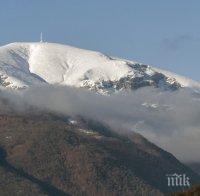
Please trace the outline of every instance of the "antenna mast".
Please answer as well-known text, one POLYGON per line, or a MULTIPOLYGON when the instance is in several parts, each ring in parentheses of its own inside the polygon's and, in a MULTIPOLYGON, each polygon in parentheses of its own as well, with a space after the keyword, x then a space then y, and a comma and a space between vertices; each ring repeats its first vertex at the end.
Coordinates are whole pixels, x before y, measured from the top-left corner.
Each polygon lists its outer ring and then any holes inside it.
POLYGON ((43 35, 41 31, 40 37, 40 41, 42 44, 43 40, 43 35))

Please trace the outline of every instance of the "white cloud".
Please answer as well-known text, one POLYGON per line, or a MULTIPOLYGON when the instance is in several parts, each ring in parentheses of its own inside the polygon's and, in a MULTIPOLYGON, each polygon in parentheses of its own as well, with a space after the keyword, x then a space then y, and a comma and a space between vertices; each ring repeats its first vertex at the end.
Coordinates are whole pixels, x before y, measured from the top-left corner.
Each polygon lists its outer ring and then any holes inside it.
POLYGON ((72 116, 81 115, 85 117, 93 119, 107 123, 116 131, 124 132, 129 131, 137 131, 154 143, 162 147, 172 153, 180 159, 186 161, 200 161, 200 95, 189 90, 183 90, 171 92, 164 92, 151 88, 145 88, 129 93, 121 93, 110 96, 99 95, 95 93, 80 89, 67 87, 45 86, 35 87, 18 92, 3 90, 1 96, 7 99, 9 98, 14 105, 14 108, 22 111, 27 109, 27 104, 39 107, 41 109, 47 109, 52 111, 59 112, 72 116))

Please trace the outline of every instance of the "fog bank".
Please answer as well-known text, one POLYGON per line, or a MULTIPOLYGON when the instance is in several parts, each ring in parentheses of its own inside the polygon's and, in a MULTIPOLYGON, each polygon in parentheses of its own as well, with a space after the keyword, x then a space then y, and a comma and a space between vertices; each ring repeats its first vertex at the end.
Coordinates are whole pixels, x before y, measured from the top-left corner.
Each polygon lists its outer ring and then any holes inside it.
POLYGON ((16 110, 22 111, 27 109, 27 105, 32 105, 40 108, 62 113, 73 117, 79 115, 109 124, 113 130, 124 132, 128 130, 138 132, 154 143, 172 153, 181 160, 186 161, 200 161, 200 94, 197 92, 193 92, 190 90, 183 90, 171 92, 164 92, 151 88, 145 88, 129 93, 120 93, 109 96, 100 95, 86 90, 68 87, 48 86, 34 87, 21 91, 17 91, 2 89, 0 96, 11 101, 16 110))

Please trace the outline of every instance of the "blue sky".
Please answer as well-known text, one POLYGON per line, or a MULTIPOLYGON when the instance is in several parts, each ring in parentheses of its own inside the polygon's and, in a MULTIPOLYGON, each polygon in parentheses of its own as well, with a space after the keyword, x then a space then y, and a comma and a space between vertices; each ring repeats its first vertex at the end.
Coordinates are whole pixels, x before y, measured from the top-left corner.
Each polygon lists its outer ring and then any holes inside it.
POLYGON ((0 46, 10 42, 23 41, 38 41, 41 30, 44 35, 44 39, 49 42, 57 42, 71 45, 87 49, 96 50, 103 52, 110 55, 129 59, 157 66, 189 77, 199 81, 200 65, 199 61, 200 51, 200 0, 117 0, 35 0, 31 1, 27 0, 0 0, 0 46))

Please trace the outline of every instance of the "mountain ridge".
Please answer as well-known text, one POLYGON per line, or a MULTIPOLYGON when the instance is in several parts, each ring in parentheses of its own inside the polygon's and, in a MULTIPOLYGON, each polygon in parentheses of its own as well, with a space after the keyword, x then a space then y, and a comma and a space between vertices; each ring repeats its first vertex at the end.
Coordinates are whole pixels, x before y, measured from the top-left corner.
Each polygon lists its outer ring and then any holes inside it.
POLYGON ((181 87, 200 87, 199 83, 186 78, 157 68, 132 61, 111 57, 99 52, 81 49, 66 45, 58 44, 57 43, 35 42, 30 43, 16 42, 0 47, 0 83, 4 86, 14 88, 24 88, 45 83, 62 85, 66 85, 78 87, 82 87, 99 92, 99 93, 108 94, 124 90, 134 90, 141 87, 150 86, 159 87, 157 88, 175 90, 181 87))

